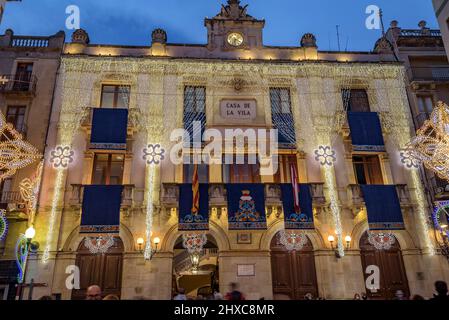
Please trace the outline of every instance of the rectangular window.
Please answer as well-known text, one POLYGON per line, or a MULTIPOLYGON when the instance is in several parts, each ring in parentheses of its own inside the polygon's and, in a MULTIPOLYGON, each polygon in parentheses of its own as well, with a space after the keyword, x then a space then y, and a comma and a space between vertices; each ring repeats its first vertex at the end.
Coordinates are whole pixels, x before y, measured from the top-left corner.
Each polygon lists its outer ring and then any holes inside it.
POLYGON ((204 87, 186 86, 184 93, 184 113, 205 113, 206 93, 206 88, 204 87))
POLYGON ((19 91, 28 91, 30 87, 33 70, 33 63, 19 63, 18 62, 15 76, 13 89, 19 91))
POLYGON ((12 124, 16 130, 20 133, 25 133, 25 117, 26 107, 24 106, 8 106, 7 110, 6 119, 7 122, 12 124))
POLYGON ((419 95, 421 96, 417 96, 418 108, 418 113, 416 117, 417 118, 417 122, 420 127, 424 124, 424 121, 428 120, 433 110, 433 97, 430 95, 419 95))
POLYGON ((2 204, 7 204, 10 198, 9 193, 11 192, 12 184, 12 179, 10 178, 6 178, 8 179, 3 180, 0 185, 0 193, 1 197, 0 199, 2 204))
POLYGON ((101 104, 100 107, 103 108, 115 108, 126 109, 129 107, 130 91, 130 87, 122 85, 103 85, 102 88, 101 104))
POLYGON ((244 163, 242 164, 223 164, 222 167, 223 183, 261 183, 260 174, 260 166, 258 162, 255 164, 249 164, 248 156, 245 156, 244 163))
POLYGON ((272 121, 274 128, 278 129, 279 143, 296 144, 295 125, 292 113, 291 102, 290 90, 287 88, 270 88, 270 97, 272 117, 272 121))
POLYGON ((369 185, 373 184, 378 185, 382 185, 383 183, 382 173, 380 165, 379 156, 369 156, 359 155, 357 156, 353 156, 353 163, 356 179, 357 184, 362 185, 369 185))
POLYGON ((93 172, 92 179, 92 185, 121 185, 123 180, 124 160, 124 154, 106 154, 100 153, 95 155, 93 172))
POLYGON ((276 174, 274 176, 274 182, 277 183, 291 183, 291 166, 293 165, 297 167, 297 159, 296 155, 280 155, 279 158, 278 170, 276 174))
POLYGON ((345 109, 346 110, 352 112, 370 112, 370 107, 368 95, 365 89, 343 89, 342 92, 342 97, 345 109))

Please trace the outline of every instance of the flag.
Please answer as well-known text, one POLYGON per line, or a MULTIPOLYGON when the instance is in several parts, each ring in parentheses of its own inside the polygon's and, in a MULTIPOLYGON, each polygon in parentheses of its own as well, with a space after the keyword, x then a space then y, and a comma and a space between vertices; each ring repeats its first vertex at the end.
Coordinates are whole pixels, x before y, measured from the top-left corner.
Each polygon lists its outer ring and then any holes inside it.
POLYGON ((194 164, 194 168, 192 182, 193 201, 192 206, 191 214, 196 216, 199 212, 200 195, 199 188, 198 168, 198 164, 194 164))
POLYGON ((294 205, 295 213, 297 214, 301 213, 301 209, 300 205, 299 196, 300 189, 299 188, 297 171, 296 166, 295 164, 291 164, 290 168, 291 172, 291 181, 293 192, 294 205))

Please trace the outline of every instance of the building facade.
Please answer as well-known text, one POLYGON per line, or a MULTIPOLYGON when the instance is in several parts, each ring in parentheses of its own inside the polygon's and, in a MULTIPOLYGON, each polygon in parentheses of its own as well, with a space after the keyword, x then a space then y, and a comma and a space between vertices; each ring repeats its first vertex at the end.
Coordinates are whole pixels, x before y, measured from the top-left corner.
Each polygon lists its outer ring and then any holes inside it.
POLYGON ((433 0, 433 6, 435 10, 435 12, 440 28, 446 51, 449 57, 449 8, 448 1, 444 0, 433 0))
POLYGON ((226 292, 231 282, 237 282, 248 299, 301 299, 308 293, 328 299, 350 299, 357 292, 366 292, 373 298, 392 298, 396 290, 431 297, 434 280, 449 280, 448 262, 435 245, 429 217, 430 210, 418 168, 408 168, 401 163, 400 151, 412 137, 414 129, 404 80, 407 70, 390 55, 379 52, 319 52, 313 34, 305 34, 297 47, 270 47, 263 44, 264 21, 251 17, 238 0, 229 0, 217 16, 205 20, 208 36, 206 45, 174 44, 167 42, 167 34, 160 28, 153 32, 151 46, 131 47, 91 44, 86 30, 77 30, 65 47, 58 76, 50 121, 41 193, 35 224, 38 249, 30 254, 25 279, 46 285, 33 290, 33 299, 46 294, 57 295, 64 299, 81 299, 88 285, 99 284, 106 294, 118 294, 123 299, 171 299, 173 291, 183 287, 193 296, 215 289, 226 292), (230 141, 231 151, 217 158, 242 156, 244 163, 214 162, 196 165, 185 160, 208 147, 204 141, 180 149, 175 129, 184 129, 195 136, 198 132, 225 136, 224 145, 230 141), (192 206, 193 180, 199 179, 199 211, 210 217, 203 227, 187 233, 206 234, 207 242, 196 261, 186 253, 181 224, 192 223, 184 218, 192 206), (230 139, 226 134, 229 129, 255 130, 257 140, 278 144, 274 151, 280 169, 266 175, 262 158, 254 163, 246 161, 263 147, 252 148, 247 141, 240 150, 233 147, 248 131, 234 131, 230 139), (286 191, 295 176, 301 185, 300 202, 305 217, 293 222, 285 219, 290 197, 286 191), (288 251, 281 235, 288 224, 302 226, 286 233, 300 238, 302 250, 288 251), (94 237, 105 232, 119 231, 106 254, 94 254, 92 248, 105 240, 94 237), (379 267, 380 288, 368 291, 366 281, 373 265, 379 267), (74 265, 80 270, 80 290, 66 284, 74 265), (381 201, 388 209, 383 217, 378 216, 381 201), (380 230, 388 236, 377 241, 372 239, 380 230), (385 245, 385 241, 393 241, 385 250, 377 250, 375 245, 385 245), (278 129, 278 138, 264 134, 271 129, 278 129), (120 222, 108 220, 118 211, 120 222), (182 149, 182 162, 173 161, 182 149), (376 191, 386 197, 376 201, 376 191), (238 220, 244 214, 252 216, 246 220, 238 220))
MULTIPOLYGON (((387 32, 386 36, 393 46, 395 55, 399 61, 403 62, 406 70, 408 84, 407 85, 408 97, 413 118, 416 130, 421 128, 432 112, 434 106, 440 101, 447 103, 449 100, 449 64, 444 47, 444 37, 440 31, 427 28, 425 21, 420 21, 418 25, 419 29, 404 29, 399 27, 397 21, 393 21, 387 32)), ((429 170, 423 173, 427 182, 429 196, 432 202, 439 200, 447 200, 448 196, 449 188, 447 181, 439 178, 429 170)))
MULTIPOLYGON (((0 36, 0 76, 2 80, 0 84, 0 109, 6 121, 12 125, 16 132, 35 147, 37 154, 44 154, 48 130, 48 126, 53 100, 53 93, 56 80, 56 76, 65 39, 65 34, 61 32, 51 36, 45 37, 19 36, 14 34, 12 30, 7 30, 4 35, 0 36)), ((14 175, 2 180, 0 187, 0 209, 5 210, 9 223, 9 237, 0 242, 2 278, 1 287, 9 284, 7 269, 11 268, 15 271, 15 243, 19 234, 26 230, 28 218, 24 199, 21 195, 20 190, 21 181, 34 175, 39 165, 39 160, 35 163, 18 170, 14 175)), ((5 138, 5 131, 2 129, 2 143, 5 138)), ((3 287, 2 294, 8 291, 3 287)), ((9 293, 14 295, 15 291, 9 293)))

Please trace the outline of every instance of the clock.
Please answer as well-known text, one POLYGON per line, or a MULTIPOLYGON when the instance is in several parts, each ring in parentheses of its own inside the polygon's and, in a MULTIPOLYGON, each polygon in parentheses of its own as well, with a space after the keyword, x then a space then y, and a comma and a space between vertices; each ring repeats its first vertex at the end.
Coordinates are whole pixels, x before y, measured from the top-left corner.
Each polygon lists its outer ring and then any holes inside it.
POLYGON ((243 44, 244 40, 242 34, 235 32, 231 32, 233 33, 228 34, 227 40, 228 44, 233 45, 231 46, 237 47, 243 44))

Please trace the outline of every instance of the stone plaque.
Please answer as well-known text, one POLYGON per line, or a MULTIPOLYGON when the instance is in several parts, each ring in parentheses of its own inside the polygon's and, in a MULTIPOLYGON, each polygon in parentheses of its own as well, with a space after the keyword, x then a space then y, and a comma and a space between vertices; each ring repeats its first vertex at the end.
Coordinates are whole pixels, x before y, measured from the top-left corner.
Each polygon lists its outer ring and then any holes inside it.
POLYGON ((237 267, 237 276, 240 277, 248 277, 255 276, 255 265, 253 264, 238 264, 237 267))
POLYGON ((254 120, 257 116, 257 104, 255 100, 221 100, 220 105, 221 116, 223 119, 236 120, 254 120))

